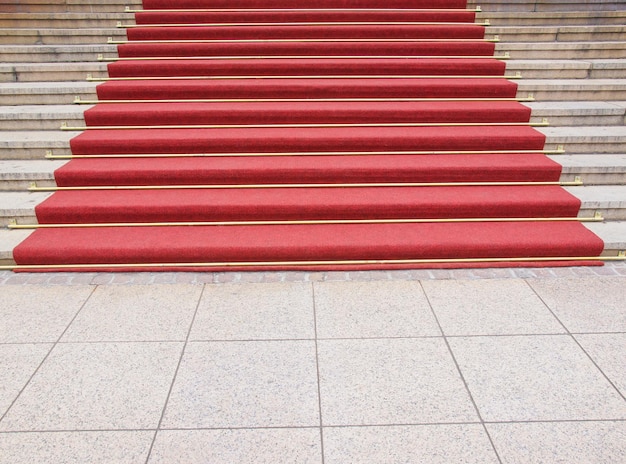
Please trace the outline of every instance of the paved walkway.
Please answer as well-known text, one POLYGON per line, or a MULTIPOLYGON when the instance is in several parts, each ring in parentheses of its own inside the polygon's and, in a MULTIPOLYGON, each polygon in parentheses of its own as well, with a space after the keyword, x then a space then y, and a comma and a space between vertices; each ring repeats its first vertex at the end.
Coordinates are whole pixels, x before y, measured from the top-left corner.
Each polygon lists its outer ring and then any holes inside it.
POLYGON ((20 274, 0 273, 0 463, 321 463, 625 463, 626 454, 626 264, 618 263, 599 268, 339 273, 20 274))

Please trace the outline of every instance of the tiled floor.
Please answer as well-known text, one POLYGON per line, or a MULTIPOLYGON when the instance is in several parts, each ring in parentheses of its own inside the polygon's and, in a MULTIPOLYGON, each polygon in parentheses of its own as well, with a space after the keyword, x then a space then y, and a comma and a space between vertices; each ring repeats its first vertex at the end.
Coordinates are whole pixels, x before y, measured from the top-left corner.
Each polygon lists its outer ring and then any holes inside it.
POLYGON ((602 268, 348 273, 180 274, 0 274, 0 463, 364 463, 626 463, 626 264, 612 264, 602 268))

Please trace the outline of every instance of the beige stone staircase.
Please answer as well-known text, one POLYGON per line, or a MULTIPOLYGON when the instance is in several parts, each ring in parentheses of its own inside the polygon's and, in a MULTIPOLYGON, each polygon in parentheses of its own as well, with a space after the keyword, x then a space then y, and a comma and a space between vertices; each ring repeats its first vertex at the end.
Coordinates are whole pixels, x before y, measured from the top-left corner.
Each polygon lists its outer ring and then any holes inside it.
MULTIPOLYGON (((587 225, 606 241, 606 254, 614 254, 626 248, 626 5, 621 1, 489 0, 473 3, 481 6, 480 20, 490 20, 488 36, 498 36, 497 54, 509 53, 508 74, 520 72, 519 95, 525 97, 532 94, 536 101, 530 103, 534 119, 548 118, 550 127, 540 129, 548 136, 547 149, 564 146, 565 154, 552 155, 563 167, 563 181, 580 176, 586 186, 567 188, 583 201, 581 216, 590 217, 599 211, 606 221, 587 225)), ((89 106, 73 104, 74 98, 95 99, 95 83, 86 81, 86 75, 106 76, 106 63, 98 60, 98 54, 114 58, 117 49, 106 41, 108 37, 125 38, 124 29, 115 27, 118 21, 132 22, 132 15, 124 12, 125 6, 140 4, 137 0, 126 1, 118 0, 0 0, 0 263, 12 263, 12 249, 29 231, 7 229, 8 222, 35 223, 34 206, 50 194, 26 192, 31 181, 41 185, 54 185, 53 171, 64 162, 44 159, 47 151, 57 154, 69 153, 69 141, 76 133, 59 131, 60 124, 82 125, 82 114, 89 106)))

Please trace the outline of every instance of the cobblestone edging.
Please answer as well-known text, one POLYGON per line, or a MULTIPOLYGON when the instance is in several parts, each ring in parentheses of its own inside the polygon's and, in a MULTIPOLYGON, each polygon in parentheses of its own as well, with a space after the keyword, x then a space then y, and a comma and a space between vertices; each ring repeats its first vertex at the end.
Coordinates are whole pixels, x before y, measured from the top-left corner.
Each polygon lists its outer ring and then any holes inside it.
POLYGON ((626 262, 610 262, 600 267, 592 266, 586 267, 505 268, 469 269, 433 269, 381 271, 285 272, 152 272, 118 273, 15 273, 8 271, 0 271, 0 285, 125 285, 160 284, 212 284, 235 283, 292 282, 354 281, 450 280, 491 279, 549 279, 554 278, 626 276, 626 262))

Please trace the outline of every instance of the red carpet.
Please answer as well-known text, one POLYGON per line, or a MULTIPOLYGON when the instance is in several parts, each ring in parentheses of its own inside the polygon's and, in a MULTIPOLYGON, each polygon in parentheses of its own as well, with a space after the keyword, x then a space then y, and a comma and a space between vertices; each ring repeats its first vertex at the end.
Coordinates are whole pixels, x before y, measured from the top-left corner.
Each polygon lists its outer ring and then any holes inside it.
POLYGON ((79 156, 55 172, 57 186, 73 189, 56 192, 35 209, 40 224, 65 226, 39 229, 13 251, 18 265, 66 266, 77 271, 82 263, 103 270, 353 269, 598 264, 578 259, 598 257, 604 243, 577 221, 556 220, 576 217, 581 202, 557 185, 536 185, 558 182, 561 167, 542 154, 546 137, 529 125, 530 109, 514 100, 518 85, 505 78, 505 63, 494 57, 494 43, 484 40, 485 29, 461 0, 332 0, 300 1, 297 8, 281 0, 144 0, 144 10, 136 13, 137 26, 128 28, 129 43, 119 45, 120 61, 109 64, 110 81, 97 86, 100 103, 84 114, 88 129, 71 141, 72 154, 79 156))

